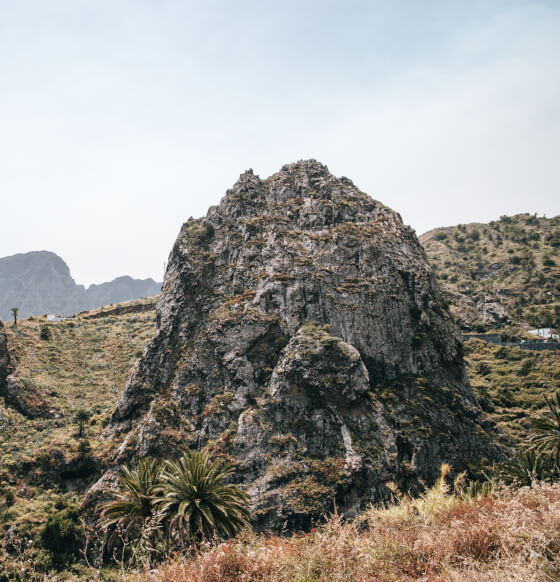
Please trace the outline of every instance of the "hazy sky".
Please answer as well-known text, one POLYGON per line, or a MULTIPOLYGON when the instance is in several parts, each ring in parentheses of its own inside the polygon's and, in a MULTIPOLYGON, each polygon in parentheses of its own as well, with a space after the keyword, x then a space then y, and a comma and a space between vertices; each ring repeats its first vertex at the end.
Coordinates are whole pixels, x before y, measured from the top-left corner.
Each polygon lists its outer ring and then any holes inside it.
POLYGON ((0 0, 0 256, 33 250, 51 250, 64 257, 78 283, 101 282, 122 274, 162 279, 163 266, 182 222, 216 204, 242 171, 251 168, 264 178, 297 159, 315 158, 398 212, 419 234, 436 226, 494 219, 501 215, 527 211, 551 216, 560 213, 560 1, 440 0, 333 1, 159 0, 0 0))

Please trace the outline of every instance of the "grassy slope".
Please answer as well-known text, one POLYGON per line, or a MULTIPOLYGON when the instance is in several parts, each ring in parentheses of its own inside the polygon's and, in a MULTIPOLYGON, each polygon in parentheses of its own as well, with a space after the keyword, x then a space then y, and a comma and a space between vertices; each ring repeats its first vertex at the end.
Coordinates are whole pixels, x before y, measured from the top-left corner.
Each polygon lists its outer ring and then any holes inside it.
POLYGON ((423 234, 420 239, 441 285, 446 292, 453 311, 465 321, 480 323, 472 305, 471 297, 481 290, 491 292, 507 309, 513 322, 527 322, 535 326, 544 324, 547 319, 546 313, 556 311, 556 317, 560 316, 560 260, 558 256, 560 245, 560 216, 548 219, 527 214, 521 214, 484 224, 476 223, 436 229, 423 234))
MULTIPOLYGON (((29 419, 0 401, 0 485, 7 484, 15 495, 15 503, 3 517, 0 529, 5 531, 14 524, 24 533, 33 536, 37 525, 43 522, 61 496, 68 500, 79 499, 83 490, 95 476, 95 467, 101 467, 110 446, 109 442, 100 439, 101 433, 114 408, 134 361, 140 354, 155 330, 155 311, 88 319, 94 312, 90 312, 69 320, 49 323, 50 340, 40 339, 40 327, 45 324, 45 318, 31 318, 19 321, 17 327, 8 324, 9 348, 16 358, 16 376, 33 390, 38 390, 59 413, 58 418, 44 419, 29 419), (94 471, 80 480, 57 480, 56 468, 79 458, 79 440, 73 414, 82 407, 92 414, 84 432, 92 452, 87 454, 94 471)), ((155 299, 151 298, 136 303, 154 303, 155 299)))
POLYGON ((516 347, 497 346, 477 339, 470 339, 465 344, 465 352, 470 380, 482 406, 503 429, 519 443, 524 439, 524 434, 529 425, 532 414, 546 411, 543 395, 550 395, 560 386, 560 352, 522 350, 516 347))

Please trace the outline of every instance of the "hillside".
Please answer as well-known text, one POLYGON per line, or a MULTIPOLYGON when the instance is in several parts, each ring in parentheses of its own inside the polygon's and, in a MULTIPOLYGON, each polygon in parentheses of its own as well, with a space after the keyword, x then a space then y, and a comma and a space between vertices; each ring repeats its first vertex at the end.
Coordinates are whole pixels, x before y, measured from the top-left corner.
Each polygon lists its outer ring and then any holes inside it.
MULTIPOLYGON (((100 438, 132 366, 153 334, 155 326, 154 297, 118 306, 124 313, 104 316, 101 311, 87 312, 66 321, 48 322, 42 317, 19 320, 17 327, 9 323, 5 328, 14 369, 11 384, 15 389, 8 404, 0 397, 0 538, 13 545, 23 538, 35 539, 47 518, 58 509, 80 502, 85 489, 99 474, 109 453, 110 444, 100 438), (81 408, 89 413, 81 438, 75 416, 81 408)), ((4 561, 7 557, 5 544, 0 544, 0 579, 2 579, 4 561)))
MULTIPOLYGON (((103 469, 112 452, 111 441, 99 438, 114 408, 133 364, 155 332, 154 299, 117 305, 109 310, 90 311, 70 320, 48 323, 42 318, 21 319, 16 329, 10 323, 6 327, 10 347, 16 360, 15 375, 33 392, 37 389, 58 412, 53 418, 28 418, 0 399, 0 532, 6 543, 26 539, 35 539, 48 518, 63 508, 80 502, 87 487, 103 469), (82 407, 93 413, 84 430, 84 438, 80 440, 74 415, 82 407), (41 330, 47 324, 49 331, 49 339, 41 339, 41 330)), ((521 439, 531 413, 543 410, 543 394, 550 394, 560 380, 560 356, 547 352, 523 352, 517 348, 503 348, 470 339, 465 345, 466 361, 472 385, 484 408, 514 438, 521 439)), ((0 574, 17 570, 33 561, 38 572, 47 565, 39 547, 22 555, 12 546, 0 545, 0 574)), ((345 541, 347 549, 360 547, 361 541, 353 535, 345 541)), ((72 567, 85 579, 91 579, 93 574, 78 564, 72 567)), ((382 568, 399 568, 406 564, 395 557, 382 568)), ((303 555, 286 568, 305 567, 303 555)), ((279 552, 290 549, 279 540, 273 540, 274 546, 279 552)), ((253 540, 247 547, 247 552, 258 551, 259 540, 253 540)), ((325 550, 308 545, 309 552, 325 550)), ((314 538, 305 538, 313 545, 314 538)), ((330 545, 331 536, 324 541, 330 545)))
POLYGON ((151 279, 139 280, 127 276, 119 277, 109 282, 86 287, 77 284, 71 276, 70 271, 64 260, 54 253, 46 251, 34 251, 0 258, 0 319, 7 321, 12 320, 11 308, 17 307, 19 317, 51 313, 59 315, 71 315, 83 310, 93 309, 101 306, 151 296, 160 292, 161 285, 151 279))
POLYGON ((533 327, 542 327, 550 324, 551 319, 557 320, 560 316, 560 216, 548 218, 527 214, 504 216, 487 224, 475 223, 435 229, 420 236, 420 240, 453 312, 460 325, 465 328, 483 330, 510 322, 527 324, 533 327))

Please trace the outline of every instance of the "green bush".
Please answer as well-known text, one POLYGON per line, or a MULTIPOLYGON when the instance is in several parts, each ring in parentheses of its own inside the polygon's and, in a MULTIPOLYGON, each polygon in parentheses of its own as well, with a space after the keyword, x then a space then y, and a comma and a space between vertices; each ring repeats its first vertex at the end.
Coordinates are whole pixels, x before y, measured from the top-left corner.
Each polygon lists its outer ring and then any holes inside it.
POLYGON ((490 367, 486 362, 482 361, 476 364, 475 369, 477 373, 483 376, 484 376, 488 375, 491 371, 490 367))
POLYGON ((49 518, 41 530, 39 535, 42 546, 53 555, 53 562, 56 567, 62 567, 76 560, 79 556, 79 552, 83 544, 83 534, 81 524, 79 518, 79 509, 73 505, 57 512, 49 518))
POLYGON ((40 339, 43 340, 47 341, 51 339, 51 330, 49 325, 47 324, 42 324, 40 328, 40 339))
POLYGON ((524 377, 528 375, 532 369, 534 365, 534 363, 530 358, 526 358, 528 359, 523 360, 522 364, 517 373, 520 376, 524 377))

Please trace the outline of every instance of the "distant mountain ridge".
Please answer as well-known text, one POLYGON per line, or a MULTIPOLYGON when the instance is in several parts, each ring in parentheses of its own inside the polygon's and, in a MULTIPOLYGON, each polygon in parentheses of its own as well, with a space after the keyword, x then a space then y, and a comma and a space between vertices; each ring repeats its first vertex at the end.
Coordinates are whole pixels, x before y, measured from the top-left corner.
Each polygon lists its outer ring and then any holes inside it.
POLYGON ((11 308, 18 307, 20 317, 50 313, 62 315, 71 315, 80 311, 97 308, 111 303, 116 303, 153 295, 160 292, 161 284, 150 278, 142 280, 123 275, 109 282, 91 285, 87 288, 76 283, 72 277, 69 268, 62 258, 50 251, 33 251, 0 258, 0 319, 7 320, 12 317, 11 308))

